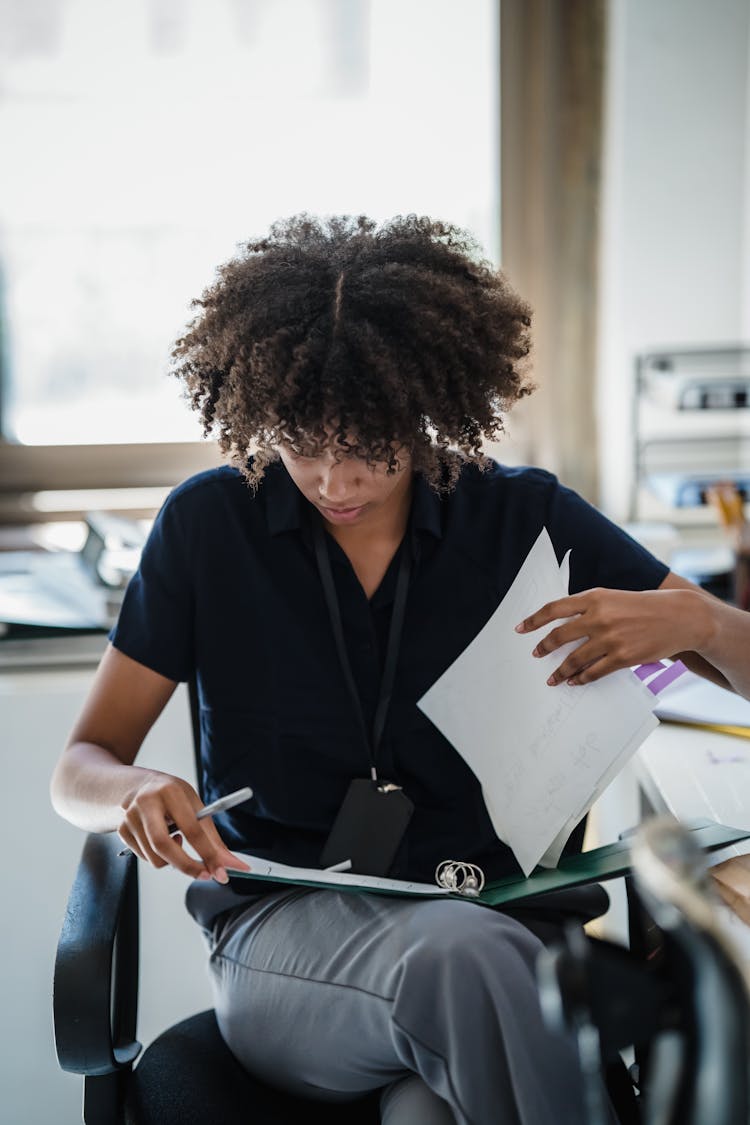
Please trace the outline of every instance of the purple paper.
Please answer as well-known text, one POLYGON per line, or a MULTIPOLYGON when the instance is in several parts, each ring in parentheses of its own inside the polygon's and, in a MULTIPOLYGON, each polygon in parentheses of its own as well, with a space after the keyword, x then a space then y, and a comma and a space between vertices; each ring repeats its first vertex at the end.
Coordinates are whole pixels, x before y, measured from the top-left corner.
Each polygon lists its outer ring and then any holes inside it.
POLYGON ((642 664, 634 669, 635 675, 642 681, 644 681, 664 668, 669 666, 660 661, 655 663, 642 664))
POLYGON ((680 661, 675 661, 646 684, 648 690, 657 695, 666 688, 687 670, 686 666, 680 661))

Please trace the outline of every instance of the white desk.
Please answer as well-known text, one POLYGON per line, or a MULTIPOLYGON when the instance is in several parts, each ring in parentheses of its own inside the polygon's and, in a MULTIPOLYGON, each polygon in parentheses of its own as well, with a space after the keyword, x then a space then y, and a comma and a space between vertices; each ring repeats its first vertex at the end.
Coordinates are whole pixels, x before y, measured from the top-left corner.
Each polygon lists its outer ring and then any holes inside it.
MULTIPOLYGON (((23 649, 21 667, 13 671, 0 668, 0 709, 3 736, 1 744, 4 810, 0 831, 5 861, 0 879, 4 912, 0 943, 0 1058, 0 1123, 73 1125, 80 1120, 81 1078, 59 1071, 52 1038, 52 979, 55 950, 68 896, 85 835, 56 816, 49 801, 49 780, 65 738, 89 688, 94 668, 71 663, 55 667, 59 654, 38 643, 38 660, 23 649)), ((138 1036, 145 1045, 167 1026, 211 1004, 203 941, 183 905, 187 880, 176 871, 157 871, 142 863, 140 870, 142 954, 138 1036)), ((186 691, 181 687, 157 723, 141 753, 145 763, 191 779, 193 758, 186 691)))
MULTIPOLYGON (((681 821, 700 818, 709 818, 733 827, 750 829, 750 739, 663 722, 646 740, 635 758, 635 775, 648 801, 657 812, 669 812, 681 821)), ((722 904, 719 908, 728 930, 744 956, 750 961, 750 928, 722 904)), ((712 854, 710 862, 718 862, 731 856, 750 853, 750 841, 726 848, 712 854)))
MULTIPOLYGON (((637 777, 647 797, 655 809, 670 812, 681 820, 704 816, 735 827, 750 828, 750 739, 669 723, 663 723, 644 743, 636 758, 637 777)), ((727 849, 726 854, 741 854, 735 849, 727 849)))

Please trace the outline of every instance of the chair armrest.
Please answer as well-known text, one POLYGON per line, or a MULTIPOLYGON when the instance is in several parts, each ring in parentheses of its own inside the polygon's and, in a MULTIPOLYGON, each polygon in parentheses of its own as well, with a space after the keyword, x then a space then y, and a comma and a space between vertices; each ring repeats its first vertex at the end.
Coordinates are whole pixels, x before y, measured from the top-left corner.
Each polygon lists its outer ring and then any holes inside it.
POLYGON ((65 1070, 86 1075, 101 1075, 131 1067, 141 1048, 135 1038, 138 982, 138 895, 136 856, 118 856, 123 843, 117 834, 88 834, 68 901, 55 961, 53 999, 55 1040, 59 1064, 65 1070))

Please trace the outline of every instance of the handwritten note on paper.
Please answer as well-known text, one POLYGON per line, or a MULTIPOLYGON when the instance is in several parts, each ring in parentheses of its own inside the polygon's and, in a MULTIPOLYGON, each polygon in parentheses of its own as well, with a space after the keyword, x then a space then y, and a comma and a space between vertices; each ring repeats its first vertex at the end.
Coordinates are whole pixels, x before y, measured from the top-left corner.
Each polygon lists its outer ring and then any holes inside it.
POLYGON ((543 529, 500 606, 472 642, 417 704, 460 753, 480 781, 487 809, 498 837, 510 846, 526 876, 538 863, 555 866, 567 836, 657 723, 652 713, 654 698, 629 670, 619 671, 588 685, 548 687, 546 680, 576 644, 567 645, 544 657, 532 658, 532 649, 555 625, 530 634, 515 633, 515 625, 548 602, 568 595, 567 555, 560 568, 548 532, 543 529))

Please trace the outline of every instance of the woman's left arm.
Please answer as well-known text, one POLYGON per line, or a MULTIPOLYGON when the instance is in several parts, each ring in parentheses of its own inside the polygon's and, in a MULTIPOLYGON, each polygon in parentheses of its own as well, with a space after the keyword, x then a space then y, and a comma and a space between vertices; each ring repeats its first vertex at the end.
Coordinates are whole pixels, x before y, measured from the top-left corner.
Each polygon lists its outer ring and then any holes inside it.
POLYGON ((564 682, 575 684, 588 683, 619 669, 668 657, 681 660, 695 672, 750 699, 750 613, 728 605, 690 582, 670 572, 656 591, 626 591, 596 588, 548 603, 517 626, 518 632, 532 632, 561 619, 562 623, 541 637, 534 651, 534 656, 543 656, 572 641, 583 642, 564 659, 548 681, 552 685, 564 682))

